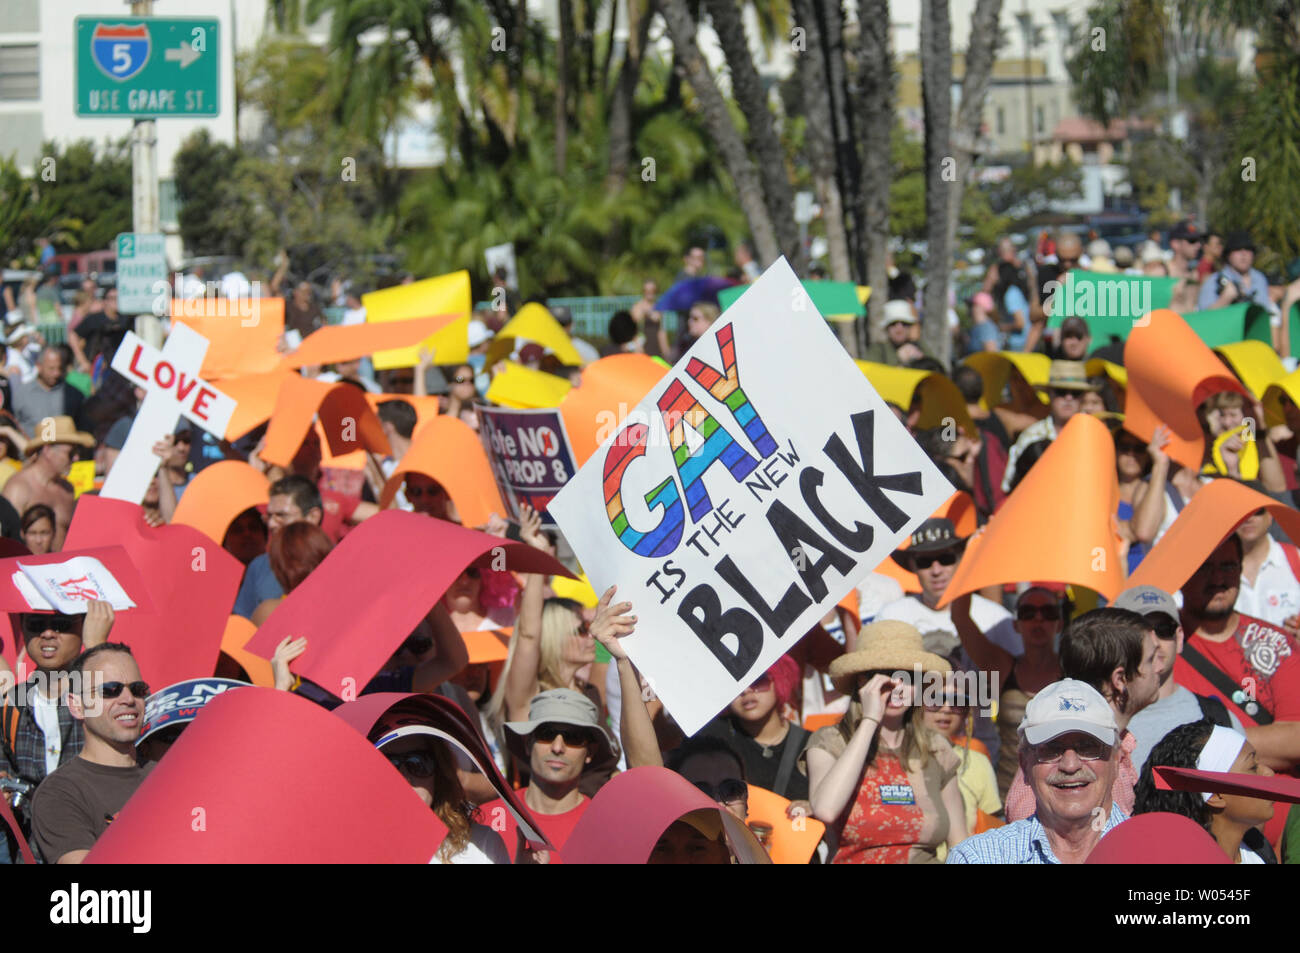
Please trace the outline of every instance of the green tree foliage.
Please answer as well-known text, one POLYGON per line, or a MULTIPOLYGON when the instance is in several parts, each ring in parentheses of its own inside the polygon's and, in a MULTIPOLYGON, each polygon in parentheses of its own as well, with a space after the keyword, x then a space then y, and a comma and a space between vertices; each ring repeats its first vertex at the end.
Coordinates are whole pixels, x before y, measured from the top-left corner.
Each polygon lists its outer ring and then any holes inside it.
POLYGON ((1216 228, 1227 230, 1239 228, 1249 230, 1263 253, 1260 257, 1261 267, 1276 268, 1300 256, 1300 236, 1295 227, 1296 208, 1300 208, 1300 58, 1278 59, 1252 92, 1234 138, 1233 161, 1226 162, 1219 177, 1212 212, 1216 228))
POLYGON ((1052 205, 1081 195, 1082 174, 1079 167, 1067 159, 1057 163, 1024 164, 1014 168, 1007 179, 988 188, 989 204, 996 213, 1019 219, 1029 218, 1048 210, 1052 205))
POLYGON ((0 249, 6 262, 28 259, 35 250, 35 238, 50 237, 60 252, 109 248, 118 232, 130 229, 132 212, 130 151, 127 142, 106 143, 99 151, 89 139, 69 144, 63 151, 50 141, 42 146, 42 160, 29 178, 21 175, 13 162, 0 159, 0 249))

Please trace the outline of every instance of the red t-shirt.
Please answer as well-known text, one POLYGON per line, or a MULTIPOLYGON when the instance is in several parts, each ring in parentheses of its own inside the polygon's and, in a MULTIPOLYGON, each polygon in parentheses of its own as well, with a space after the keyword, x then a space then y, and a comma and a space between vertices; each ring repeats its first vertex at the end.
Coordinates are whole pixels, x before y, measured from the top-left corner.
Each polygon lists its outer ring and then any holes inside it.
MULTIPOLYGON (((1239 615, 1239 623, 1232 637, 1222 642, 1214 642, 1197 635, 1188 636, 1187 645, 1195 649, 1249 694, 1249 679, 1254 681, 1254 698, 1273 715, 1275 721, 1300 721, 1300 657, 1296 652, 1296 642, 1289 634, 1257 618, 1239 615)), ((1245 725, 1256 726, 1256 720, 1194 669, 1182 655, 1175 660, 1174 681, 1198 695, 1218 695, 1245 725)))
MULTIPOLYGON (((560 853, 576 825, 591 803, 589 798, 583 797, 578 806, 565 813, 553 815, 532 812, 543 833, 557 849, 549 854, 549 864, 562 863, 560 853)), ((501 834, 513 862, 518 844, 518 826, 515 818, 499 798, 479 806, 480 822, 501 834)))

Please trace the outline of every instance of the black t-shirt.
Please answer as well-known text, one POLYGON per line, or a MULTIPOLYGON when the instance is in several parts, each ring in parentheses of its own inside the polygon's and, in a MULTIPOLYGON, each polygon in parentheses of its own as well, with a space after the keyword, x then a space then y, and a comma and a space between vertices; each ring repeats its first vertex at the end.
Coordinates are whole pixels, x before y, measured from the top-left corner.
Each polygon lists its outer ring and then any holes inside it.
POLYGON ((809 796, 808 777, 798 770, 795 762, 811 735, 798 725, 791 724, 781 744, 770 746, 762 745, 735 727, 730 717, 724 713, 707 724, 699 733, 724 740, 739 754, 744 762, 748 783, 771 791, 790 800, 807 800, 809 796), (791 769, 785 782, 779 790, 776 786, 777 777, 787 748, 793 746, 795 750, 790 755, 791 769))

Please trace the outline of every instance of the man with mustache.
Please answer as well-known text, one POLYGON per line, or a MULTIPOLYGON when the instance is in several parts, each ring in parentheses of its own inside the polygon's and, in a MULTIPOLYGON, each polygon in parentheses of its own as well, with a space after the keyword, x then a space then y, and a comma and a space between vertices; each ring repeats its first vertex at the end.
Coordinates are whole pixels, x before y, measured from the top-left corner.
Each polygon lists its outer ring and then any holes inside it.
POLYGON ((1029 817, 966 839, 951 850, 946 863, 1015 864, 1083 863, 1101 838, 1128 817, 1114 801, 1112 790, 1119 766, 1119 731, 1112 706, 1088 683, 1066 678, 1046 687, 1030 700, 1019 729, 1021 740, 1019 754, 1021 769, 1032 790, 1035 810, 1029 817))
MULTIPOLYGON (((1073 620, 1061 637, 1058 653, 1061 671, 1066 678, 1083 682, 1099 693, 1110 707, 1117 731, 1115 746, 1116 772, 1114 791, 1115 802, 1123 811, 1131 813, 1135 802, 1135 789, 1141 765, 1133 763, 1132 754, 1137 746, 1137 738, 1127 730, 1131 717, 1157 700, 1160 685, 1159 642, 1152 625, 1137 613, 1117 608, 1103 608, 1086 613, 1073 620)), ((1034 808, 1034 794, 1026 783, 1028 776, 1022 762, 1005 798, 1005 816, 1012 822, 1029 817, 1034 808)))
POLYGON ((1259 760, 1275 771, 1293 772, 1300 763, 1300 668, 1295 641, 1279 627, 1236 611, 1242 568, 1243 546, 1238 534, 1229 534, 1183 586, 1182 626, 1187 635, 1183 652, 1175 662, 1174 679, 1196 694, 1217 695, 1240 720, 1259 760))

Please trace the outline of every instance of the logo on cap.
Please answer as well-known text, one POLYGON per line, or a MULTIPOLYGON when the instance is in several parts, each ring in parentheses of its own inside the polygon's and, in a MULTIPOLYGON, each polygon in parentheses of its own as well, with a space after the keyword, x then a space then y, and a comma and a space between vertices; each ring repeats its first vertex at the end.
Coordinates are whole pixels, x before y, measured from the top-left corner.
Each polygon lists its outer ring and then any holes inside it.
POLYGON ((1076 697, 1063 696, 1060 700, 1059 711, 1084 711, 1086 707, 1083 701, 1076 697))

